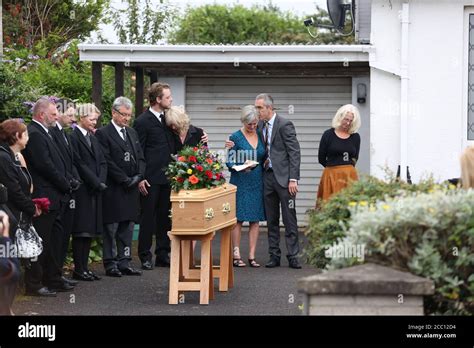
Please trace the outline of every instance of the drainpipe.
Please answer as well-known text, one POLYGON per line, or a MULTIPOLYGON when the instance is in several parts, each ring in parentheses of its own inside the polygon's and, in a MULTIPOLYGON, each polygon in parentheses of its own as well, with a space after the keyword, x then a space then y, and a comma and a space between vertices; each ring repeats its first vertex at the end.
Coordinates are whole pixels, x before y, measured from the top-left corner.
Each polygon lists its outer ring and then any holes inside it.
POLYGON ((406 180, 406 170, 408 163, 408 115, 409 111, 408 102, 408 69, 409 29, 409 3, 405 1, 402 5, 401 18, 401 70, 400 68, 401 76, 401 88, 400 111, 400 152, 401 178, 406 180))

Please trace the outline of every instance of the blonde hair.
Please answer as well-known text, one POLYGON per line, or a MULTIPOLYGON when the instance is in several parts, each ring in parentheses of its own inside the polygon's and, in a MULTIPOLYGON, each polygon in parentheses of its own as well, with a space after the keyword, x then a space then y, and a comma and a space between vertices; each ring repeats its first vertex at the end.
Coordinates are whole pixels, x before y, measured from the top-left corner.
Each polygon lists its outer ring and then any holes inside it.
POLYGON ((90 103, 87 103, 78 105, 76 111, 76 116, 78 116, 80 118, 86 117, 93 113, 99 114, 97 115, 100 116, 101 114, 100 110, 94 104, 90 103))
POLYGON ((189 116, 186 114, 182 108, 176 106, 172 106, 172 107, 165 111, 166 119, 166 123, 168 127, 175 126, 179 134, 187 132, 189 128, 190 122, 189 116))
POLYGON ((340 127, 343 119, 349 112, 353 113, 354 117, 353 122, 352 120, 351 126, 348 132, 350 134, 356 133, 360 127, 361 125, 360 114, 358 110, 354 105, 350 104, 346 104, 339 108, 336 113, 332 121, 332 127, 336 129, 340 127))
POLYGON ((460 158, 461 168, 461 179, 462 187, 466 189, 470 188, 474 188, 474 146, 468 146, 464 151, 460 158))

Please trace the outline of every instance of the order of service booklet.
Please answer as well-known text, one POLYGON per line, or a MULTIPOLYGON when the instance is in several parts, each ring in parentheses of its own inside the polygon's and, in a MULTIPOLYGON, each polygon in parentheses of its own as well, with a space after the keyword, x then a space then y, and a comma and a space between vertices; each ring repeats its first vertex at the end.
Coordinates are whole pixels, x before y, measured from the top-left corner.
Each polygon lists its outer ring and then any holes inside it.
POLYGON ((244 164, 240 165, 236 165, 231 168, 235 170, 236 171, 240 171, 248 169, 252 169, 256 167, 259 163, 256 161, 251 160, 247 160, 244 164))

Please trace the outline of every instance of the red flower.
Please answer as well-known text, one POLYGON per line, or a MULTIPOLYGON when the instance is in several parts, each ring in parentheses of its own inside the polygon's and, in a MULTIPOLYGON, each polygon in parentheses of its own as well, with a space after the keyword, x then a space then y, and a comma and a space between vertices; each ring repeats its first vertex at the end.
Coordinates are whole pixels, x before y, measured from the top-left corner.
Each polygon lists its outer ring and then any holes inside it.
POLYGON ((221 173, 216 173, 216 180, 220 180, 221 176, 221 173))
POLYGON ((178 159, 179 162, 185 162, 186 161, 186 157, 184 156, 179 156, 178 159))
POLYGON ((198 147, 194 147, 193 150, 194 151, 198 151, 198 147))
POLYGON ((182 183, 184 182, 184 179, 181 177, 177 177, 176 180, 177 182, 182 183))
POLYGON ((212 171, 208 170, 206 170, 205 175, 208 176, 209 179, 212 179, 213 178, 213 174, 212 171))
POLYGON ((195 163, 197 162, 197 158, 194 156, 189 156, 189 161, 195 163))
POLYGON ((195 175, 193 175, 189 177, 189 182, 194 185, 195 183, 196 185, 199 181, 199 180, 195 175))
POLYGON ((49 210, 50 202, 49 198, 35 198, 31 200, 35 203, 35 204, 43 213, 47 213, 49 210))
POLYGON ((196 169, 201 172, 203 171, 203 167, 200 165, 196 165, 196 169))

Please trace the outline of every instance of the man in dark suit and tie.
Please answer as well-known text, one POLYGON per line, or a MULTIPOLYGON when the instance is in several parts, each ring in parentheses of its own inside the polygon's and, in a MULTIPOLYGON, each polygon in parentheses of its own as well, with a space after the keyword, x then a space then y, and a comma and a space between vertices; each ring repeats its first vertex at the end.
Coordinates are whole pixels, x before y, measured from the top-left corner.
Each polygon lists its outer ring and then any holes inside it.
POLYGON ((176 153, 175 138, 172 132, 166 125, 164 117, 164 111, 171 107, 172 101, 170 85, 158 82, 151 85, 149 93, 150 108, 136 118, 134 125, 143 151, 146 164, 144 179, 139 184, 139 189, 142 195, 141 200, 142 215, 140 224, 138 252, 144 271, 153 269, 151 248, 154 234, 156 238, 155 255, 155 266, 169 267, 170 241, 166 233, 171 229, 171 222, 169 217, 171 188, 165 173, 166 168, 171 159, 170 155, 176 153))
MULTIPOLYGON (((74 162, 78 160, 74 153, 71 143, 70 137, 67 131, 75 120, 75 108, 73 103, 65 99, 61 99, 56 102, 59 116, 55 127, 51 127, 50 131, 56 144, 62 155, 66 166, 66 175, 71 185, 72 191, 64 197, 66 204, 62 205, 60 214, 53 227, 53 235, 56 237, 51 240, 60 244, 53 248, 58 251, 58 255, 55 255, 57 261, 61 268, 63 267, 66 259, 69 246, 70 238, 73 225, 75 208, 75 193, 81 184, 79 174, 74 162)), ((78 282, 72 279, 62 278, 71 285, 76 285, 78 282)))
POLYGON ((57 291, 70 291, 74 287, 62 280, 62 273, 55 257, 58 253, 54 248, 59 243, 52 243, 51 239, 56 237, 52 235, 53 226, 65 201, 66 194, 70 193, 72 188, 67 176, 67 170, 65 162, 48 128, 56 126, 58 114, 55 104, 47 98, 40 98, 33 107, 33 121, 28 125, 29 141, 23 153, 33 180, 34 190, 32 194, 33 198, 39 198, 48 197, 51 204, 48 213, 44 213, 33 219, 33 224, 43 241, 43 252, 37 259, 32 261, 25 271, 25 285, 27 294, 37 296, 55 296, 57 291))
POLYGON ((100 143, 108 165, 108 174, 106 184, 108 188, 104 191, 103 202, 103 220, 104 224, 103 243, 103 260, 106 273, 119 275, 141 275, 141 271, 131 267, 130 263, 132 259, 131 252, 134 223, 138 221, 140 208, 140 194, 137 186, 143 179, 145 172, 145 162, 138 136, 135 130, 129 127, 129 122, 132 116, 132 103, 127 97, 118 97, 112 104, 112 121, 107 125, 97 130, 95 134, 100 143), (111 271, 118 268, 119 272, 111 271))
POLYGON ((271 268, 280 266, 281 251, 279 246, 280 242, 280 230, 279 226, 280 214, 280 205, 282 212, 287 250, 287 257, 290 267, 296 269, 301 268, 297 256, 299 251, 298 232, 295 201, 298 190, 298 181, 300 177, 300 146, 296 136, 296 132, 292 122, 276 114, 273 108, 273 98, 267 94, 261 94, 256 97, 255 106, 259 113, 260 121, 258 127, 265 141, 267 158, 264 165, 264 202, 267 220, 270 261, 265 266, 271 268))

